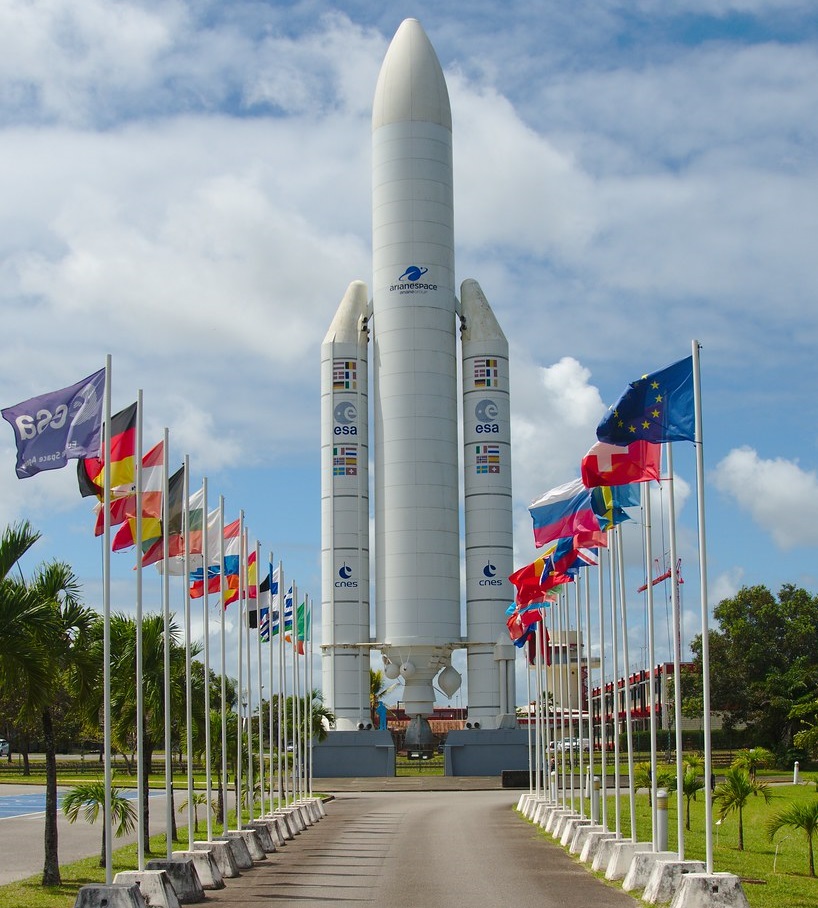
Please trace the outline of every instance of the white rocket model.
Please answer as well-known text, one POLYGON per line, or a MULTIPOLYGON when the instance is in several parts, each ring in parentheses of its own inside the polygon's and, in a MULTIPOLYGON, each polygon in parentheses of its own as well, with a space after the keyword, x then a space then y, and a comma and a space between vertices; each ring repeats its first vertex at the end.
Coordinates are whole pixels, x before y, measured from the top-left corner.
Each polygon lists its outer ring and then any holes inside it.
POLYGON ((373 295, 370 303, 363 283, 350 284, 322 346, 323 693, 341 731, 369 724, 369 650, 380 649, 387 678, 404 680, 403 703, 408 716, 427 717, 435 703, 434 680, 447 697, 457 691, 461 677, 450 665, 453 649, 467 648, 470 718, 485 727, 503 724, 514 711, 513 655, 506 646, 505 608, 511 600, 512 534, 507 342, 477 282, 464 281, 459 306, 455 293, 451 109, 443 73, 428 37, 414 18, 403 21, 384 58, 375 93, 372 121, 373 295), (376 623, 372 639, 369 610, 368 389, 367 343, 371 331, 376 623), (460 503, 461 476, 465 493, 466 637, 463 633, 460 503), (458 387, 457 326, 461 329, 462 392, 458 387), (462 459, 460 453, 458 402, 462 400, 462 459))

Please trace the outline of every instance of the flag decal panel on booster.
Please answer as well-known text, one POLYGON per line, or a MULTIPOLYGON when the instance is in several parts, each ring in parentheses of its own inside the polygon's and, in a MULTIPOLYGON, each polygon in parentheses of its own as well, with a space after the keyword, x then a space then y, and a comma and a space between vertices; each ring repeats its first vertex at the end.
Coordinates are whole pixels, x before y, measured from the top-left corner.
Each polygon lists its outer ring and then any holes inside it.
MULTIPOLYGON (((416 19, 403 21, 386 53, 375 90, 372 119, 372 192, 373 284, 367 324, 373 347, 370 367, 373 440, 375 646, 383 652, 385 676, 404 679, 403 704, 409 716, 430 716, 435 702, 433 679, 443 669, 446 673, 442 690, 453 691, 452 651, 465 645, 461 635, 460 447, 458 417, 458 305, 455 292, 452 139, 451 109, 443 72, 431 43, 416 19)), ((368 558, 354 563, 348 546, 341 544, 337 496, 324 475, 324 616, 333 612, 333 577, 343 565, 328 553, 349 552, 348 564, 357 566, 359 583, 368 586, 368 558)), ((509 520, 491 518, 492 526, 501 525, 499 556, 492 547, 491 527, 480 527, 479 552, 506 574, 509 520)), ((481 666, 487 677, 477 683, 486 711, 500 714, 502 700, 495 662, 481 666)), ((493 646, 504 625, 504 606, 497 606, 496 627, 484 609, 479 618, 481 646, 493 646)), ((508 460, 508 437, 485 439, 486 475, 496 476, 497 457, 508 460)), ((499 356, 507 363, 507 344, 499 331, 500 351, 480 340, 487 390, 492 390, 491 362, 499 356)), ((322 439, 329 434, 334 411, 325 385, 330 370, 322 372, 322 439)), ((337 619, 325 617, 324 634, 333 634, 331 650, 340 659, 337 619)), ((325 696, 334 712, 346 707, 331 692, 325 659, 325 696)), ((368 671, 355 699, 369 712, 368 671)), ((510 472, 503 470, 502 481, 510 484, 510 472)), ((368 552, 368 540, 357 547, 368 552)))

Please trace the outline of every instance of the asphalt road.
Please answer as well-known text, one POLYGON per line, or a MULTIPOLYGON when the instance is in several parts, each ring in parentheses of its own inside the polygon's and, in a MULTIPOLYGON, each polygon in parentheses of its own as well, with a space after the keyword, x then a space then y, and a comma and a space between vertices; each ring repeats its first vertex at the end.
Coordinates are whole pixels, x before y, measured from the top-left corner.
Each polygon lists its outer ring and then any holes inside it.
POLYGON ((439 908, 448 905, 492 908, 508 904, 518 908, 559 908, 569 905, 592 905, 596 908, 634 908, 635 898, 598 880, 514 811, 519 791, 473 791, 343 792, 327 805, 327 817, 236 880, 228 880, 226 889, 207 893, 207 902, 220 906, 321 906, 368 902, 387 906, 410 905, 414 908, 439 908))
MULTIPOLYGON (((0 788, 0 885, 42 873, 44 861, 44 825, 42 809, 38 810, 37 798, 44 800, 44 787, 38 786, 3 784, 0 788), (19 815, 20 811, 32 809, 33 813, 19 815)), ((74 824, 70 824, 60 810, 58 816, 58 851, 60 863, 64 864, 101 853, 102 825, 101 820, 91 826, 81 818, 74 824)), ((151 835, 165 830, 165 796, 161 794, 150 797, 150 823, 151 835)), ((114 847, 136 841, 134 834, 114 839, 114 847)), ((175 792, 177 805, 186 799, 186 793, 175 792)), ((186 817, 177 817, 179 823, 186 823, 186 817)))

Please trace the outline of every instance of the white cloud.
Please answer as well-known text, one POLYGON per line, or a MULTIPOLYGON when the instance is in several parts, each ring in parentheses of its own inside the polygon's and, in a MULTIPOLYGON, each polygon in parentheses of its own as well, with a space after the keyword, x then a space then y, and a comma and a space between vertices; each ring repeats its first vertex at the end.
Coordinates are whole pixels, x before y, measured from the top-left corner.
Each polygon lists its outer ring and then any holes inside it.
POLYGON ((781 458, 767 459, 760 458, 755 450, 745 446, 731 451, 715 468, 713 476, 714 483, 718 489, 735 500, 741 509, 749 513, 758 526, 770 534, 778 547, 784 551, 800 546, 814 546, 818 544, 818 532, 810 504, 818 499, 818 476, 815 471, 805 471, 795 462, 781 458))

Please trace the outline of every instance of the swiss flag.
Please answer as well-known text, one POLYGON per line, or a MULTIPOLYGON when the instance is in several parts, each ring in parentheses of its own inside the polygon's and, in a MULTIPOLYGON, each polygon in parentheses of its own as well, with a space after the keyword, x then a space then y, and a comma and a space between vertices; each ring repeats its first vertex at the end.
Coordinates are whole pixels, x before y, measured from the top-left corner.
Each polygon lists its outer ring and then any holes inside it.
POLYGON ((594 444, 581 462, 581 472, 583 484, 588 488, 603 486, 615 486, 660 479, 661 445, 639 440, 627 446, 622 446, 598 442, 594 444))

